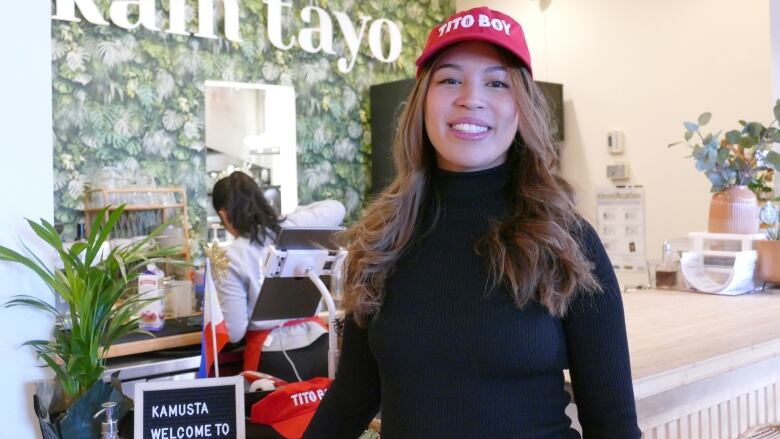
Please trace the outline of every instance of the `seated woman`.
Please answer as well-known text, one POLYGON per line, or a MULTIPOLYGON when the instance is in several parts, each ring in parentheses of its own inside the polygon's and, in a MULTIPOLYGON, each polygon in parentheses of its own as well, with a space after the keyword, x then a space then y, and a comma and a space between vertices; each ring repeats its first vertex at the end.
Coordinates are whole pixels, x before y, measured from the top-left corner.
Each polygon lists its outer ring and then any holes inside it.
POLYGON ((229 334, 230 342, 237 343, 246 337, 247 343, 244 360, 244 369, 259 370, 289 381, 327 375, 327 330, 317 322, 309 321, 293 324, 283 321, 251 321, 251 315, 258 299, 262 282, 260 263, 268 245, 272 243, 282 227, 327 227, 340 225, 345 215, 345 208, 339 201, 326 200, 299 207, 292 213, 280 219, 264 197, 260 188, 251 177, 242 172, 238 171, 216 182, 212 191, 213 205, 225 228, 235 239, 226 250, 230 261, 227 274, 217 287, 218 296, 229 334), (262 363, 259 357, 262 350, 262 363), (284 355, 289 355, 290 361, 284 355))

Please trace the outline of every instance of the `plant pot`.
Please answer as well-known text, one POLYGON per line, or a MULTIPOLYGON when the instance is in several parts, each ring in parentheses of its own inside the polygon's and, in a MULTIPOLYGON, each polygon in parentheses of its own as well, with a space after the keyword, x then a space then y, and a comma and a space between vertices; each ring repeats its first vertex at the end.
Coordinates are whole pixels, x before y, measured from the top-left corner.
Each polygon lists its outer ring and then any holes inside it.
POLYGON ((121 392, 118 380, 111 384, 100 381, 96 383, 83 395, 65 407, 70 401, 63 401, 64 395, 60 384, 56 380, 36 383, 36 390, 33 403, 35 412, 38 418, 43 439, 65 439, 69 438, 90 439, 100 439, 102 417, 94 418, 95 413, 99 411, 103 402, 112 401, 117 402, 118 407, 115 413, 120 421, 127 414, 133 402, 121 392))
POLYGON ((760 224, 759 217, 759 206, 755 194, 746 186, 733 186, 712 196, 709 213, 708 232, 715 233, 753 234, 758 232, 760 224))
POLYGON ((755 242, 758 255, 758 265, 759 279, 765 282, 780 284, 780 241, 776 240, 760 240, 755 242))

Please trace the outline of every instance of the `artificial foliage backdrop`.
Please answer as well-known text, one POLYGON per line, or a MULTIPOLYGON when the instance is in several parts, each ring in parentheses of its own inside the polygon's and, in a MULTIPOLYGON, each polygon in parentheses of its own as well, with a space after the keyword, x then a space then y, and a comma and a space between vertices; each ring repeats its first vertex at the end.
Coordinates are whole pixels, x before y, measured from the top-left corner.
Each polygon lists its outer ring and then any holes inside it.
MULTIPOLYGON (((414 60, 424 44, 429 29, 454 11, 454 2, 447 0, 398 1, 392 0, 357 1, 347 0, 294 1, 283 9, 281 24, 286 42, 304 27, 317 27, 316 16, 310 25, 300 19, 301 8, 313 4, 331 13, 335 55, 306 52, 296 45, 286 51, 273 46, 267 36, 268 4, 262 0, 240 0, 240 44, 229 40, 222 34, 221 1, 215 2, 218 39, 174 35, 141 27, 129 30, 113 25, 94 25, 83 19, 79 23, 52 19, 52 39, 55 221, 66 226, 65 235, 73 237, 76 223, 83 221, 83 193, 96 171, 106 166, 117 167, 129 180, 142 169, 151 174, 159 186, 182 186, 187 188, 193 240, 205 234, 206 193, 203 83, 206 79, 294 86, 296 92, 299 196, 301 204, 325 198, 337 198, 347 206, 349 221, 358 217, 369 182, 370 141, 368 89, 370 85, 414 76, 414 60), (357 26, 361 15, 392 20, 401 30, 403 46, 401 57, 389 65, 372 58, 364 36, 354 68, 348 73, 340 72, 335 62, 349 50, 331 11, 345 12, 357 26)), ((169 1, 156 0, 157 26, 164 30, 168 27, 169 1)), ((187 0, 187 31, 197 31, 197 1, 187 0)), ((94 0, 104 18, 109 19, 110 0, 94 0)))

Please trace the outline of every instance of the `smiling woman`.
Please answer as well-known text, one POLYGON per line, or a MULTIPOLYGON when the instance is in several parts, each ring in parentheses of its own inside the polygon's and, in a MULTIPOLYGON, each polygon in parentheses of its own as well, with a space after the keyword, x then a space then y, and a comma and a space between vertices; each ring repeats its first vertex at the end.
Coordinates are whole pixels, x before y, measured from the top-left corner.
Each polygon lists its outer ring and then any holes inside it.
POLYGON ((611 264, 595 231, 576 214, 572 187, 554 172, 558 164, 545 99, 532 80, 530 57, 520 25, 507 15, 484 7, 458 13, 431 31, 418 64, 417 79, 400 122, 394 145, 397 177, 346 234, 348 252, 343 303, 346 313, 342 353, 336 378, 322 402, 305 438, 357 437, 382 405, 382 437, 480 437, 579 438, 564 410, 571 399, 564 389, 563 369, 569 369, 582 433, 586 437, 639 438, 621 297, 611 264))

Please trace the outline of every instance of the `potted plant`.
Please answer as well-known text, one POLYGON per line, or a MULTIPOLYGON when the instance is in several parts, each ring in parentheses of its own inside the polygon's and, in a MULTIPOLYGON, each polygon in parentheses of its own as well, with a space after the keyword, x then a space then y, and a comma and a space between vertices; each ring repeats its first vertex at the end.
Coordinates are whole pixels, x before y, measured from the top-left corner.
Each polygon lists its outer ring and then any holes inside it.
POLYGON ((768 282, 776 284, 780 284, 780 235, 778 227, 778 213, 777 208, 772 205, 772 201, 780 202, 780 196, 773 200, 769 200, 767 205, 762 210, 762 221, 766 226, 766 240, 762 240, 756 241, 756 248, 758 255, 758 269, 759 278, 764 282, 768 282))
POLYGON ((740 120, 741 129, 728 131, 721 138, 721 132, 704 134, 701 130, 711 120, 711 113, 702 113, 696 123, 684 122, 685 130, 684 141, 672 143, 669 147, 682 143, 687 144, 692 150, 692 156, 696 163, 696 169, 703 172, 710 181, 713 195, 710 207, 708 230, 714 233, 739 233, 746 234, 755 233, 759 230, 758 197, 762 198, 772 190, 770 186, 774 171, 780 170, 780 154, 772 150, 773 143, 780 142, 780 129, 777 124, 780 119, 780 98, 773 108, 774 120, 766 126, 758 122, 748 122, 740 120))
POLYGON ((129 245, 112 249, 106 255, 103 246, 122 213, 125 206, 120 206, 106 217, 108 207, 103 209, 97 217, 86 240, 65 248, 55 228, 44 219, 39 223, 27 220, 35 234, 45 242, 61 262, 61 268, 54 269, 41 257, 28 250, 29 257, 0 245, 0 260, 21 264, 33 271, 54 293, 59 294, 68 305, 69 313, 59 311, 48 302, 29 295, 17 295, 5 303, 5 307, 25 306, 35 308, 53 315, 57 323, 51 340, 30 340, 24 344, 34 348, 37 355, 55 374, 54 383, 41 383, 36 387, 35 410, 38 415, 44 437, 99 437, 99 422, 92 419, 102 403, 111 400, 119 403, 119 414, 124 415, 129 408, 129 400, 121 394, 120 390, 102 382, 107 351, 120 337, 133 332, 141 332, 138 327, 138 311, 148 301, 133 293, 136 286, 133 282, 147 263, 166 260, 178 252, 177 248, 158 249, 154 240, 162 226, 143 239, 129 245))

